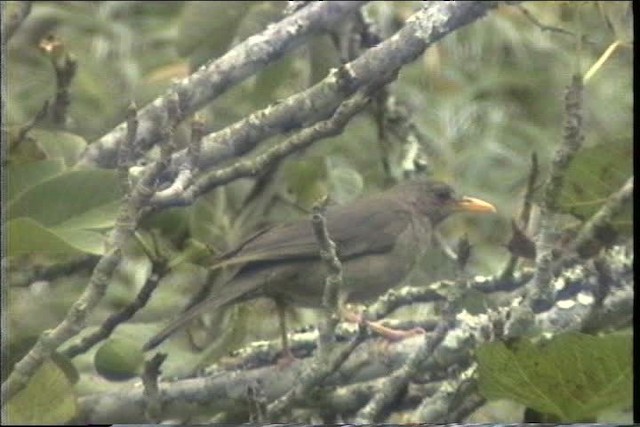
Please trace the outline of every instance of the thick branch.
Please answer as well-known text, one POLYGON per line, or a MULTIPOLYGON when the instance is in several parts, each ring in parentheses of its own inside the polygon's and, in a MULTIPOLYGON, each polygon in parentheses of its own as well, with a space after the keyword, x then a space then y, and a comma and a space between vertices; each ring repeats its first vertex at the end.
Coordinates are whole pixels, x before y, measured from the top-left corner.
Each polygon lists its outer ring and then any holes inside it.
POLYGON ((148 203, 155 191, 155 183, 166 168, 170 153, 166 147, 169 147, 176 121, 172 120, 172 125, 162 130, 166 140, 163 146, 160 159, 152 164, 139 181, 122 200, 117 217, 115 227, 111 230, 105 245, 105 253, 95 267, 87 285, 82 294, 73 304, 62 321, 52 330, 43 331, 36 343, 23 358, 16 363, 7 379, 2 384, 1 391, 2 405, 6 404, 12 397, 26 386, 36 371, 47 358, 61 345, 82 331, 88 317, 106 293, 112 275, 122 257, 122 248, 135 231, 142 210, 148 203))
MULTIPOLYGON (((202 67, 193 74, 177 83, 164 95, 153 101, 141 110, 138 116, 140 123, 135 147, 145 150, 153 146, 161 136, 159 131, 168 119, 168 94, 178 92, 182 120, 194 113, 238 83, 249 77, 305 42, 307 36, 326 30, 347 17, 366 2, 361 1, 317 2, 269 27, 261 33, 253 36, 238 45, 216 60, 202 67)), ((117 142, 125 136, 125 124, 123 123, 89 146, 79 162, 79 166, 94 166, 111 167, 115 166, 117 142)))
MULTIPOLYGON (((329 117, 344 100, 360 89, 381 81, 388 81, 390 76, 395 75, 401 67, 415 60, 431 45, 450 33, 481 18, 488 10, 497 6, 497 2, 472 2, 450 3, 439 2, 428 4, 408 20, 405 26, 392 37, 377 46, 370 49, 354 61, 332 72, 323 80, 309 89, 263 109, 232 125, 204 139, 199 167, 205 169, 223 160, 249 152, 260 142, 270 137, 329 117)), ((236 64, 236 57, 242 57, 237 51, 254 50, 261 52, 271 46, 264 39, 267 34, 280 36, 276 40, 287 46, 281 33, 303 35, 296 32, 301 24, 289 31, 283 30, 286 25, 294 25, 289 20, 312 13, 322 2, 304 8, 299 12, 242 43, 204 70, 197 72, 176 86, 180 95, 182 112, 189 114, 213 99, 233 84, 245 77, 237 78, 235 68, 246 64, 242 63, 236 64), (209 68, 215 68, 216 74, 207 78, 215 84, 223 78, 224 87, 220 89, 207 87, 195 89, 196 83, 203 79, 200 73, 209 73, 209 68), (219 74, 226 74, 228 67, 235 72, 231 76, 219 77, 219 74), (189 94, 194 90, 198 92, 198 96, 189 94), (203 93, 211 94, 204 100, 203 93), (197 105, 193 99, 201 101, 197 105)), ((80 165, 98 164, 108 166, 112 164, 111 153, 115 138, 121 137, 123 130, 119 127, 90 146, 80 165)), ((148 148, 154 141, 149 136, 153 127, 164 119, 166 107, 164 96, 141 111, 141 139, 137 142, 148 148)), ((175 156, 171 169, 176 171, 185 160, 186 154, 184 150, 175 156)), ((252 62, 256 67, 265 64, 252 62)), ((289 39, 288 43, 297 43, 289 39)), ((281 54, 284 50, 276 50, 281 54)))
MULTIPOLYGON (((287 393, 299 379, 300 374, 308 369, 313 357, 299 360, 283 371, 270 366, 247 369, 242 367, 251 366, 251 356, 245 353, 245 359, 232 367, 212 366, 198 378, 160 381, 160 396, 164 416, 176 418, 201 411, 224 410, 246 404, 247 385, 260 384, 266 401, 273 401, 287 393)), ((379 349, 379 343, 374 339, 369 339, 356 348, 340 370, 326 379, 321 394, 331 394, 330 399, 309 398, 294 401, 300 407, 317 408, 321 406, 324 411, 355 412, 376 391, 390 373, 398 372, 424 345, 424 336, 417 336, 387 346, 382 354, 379 349), (355 387, 362 386, 361 394, 351 399, 341 398, 350 386, 355 387), (383 380, 371 385, 377 379, 383 380), (340 407, 327 407, 336 404, 340 407)), ((408 378, 425 382, 442 380, 443 372, 449 380, 456 380, 451 366, 470 366, 473 356, 473 349, 487 339, 486 331, 493 331, 495 320, 486 314, 471 315, 462 313, 457 315, 454 326, 448 332, 447 340, 431 354, 421 353, 426 360, 419 363, 418 378, 408 378)), ((553 283, 556 288, 562 282, 567 289, 559 295, 550 310, 535 315, 535 324, 551 333, 580 329, 582 323, 594 316, 591 309, 596 300, 587 296, 594 291, 593 282, 598 280, 599 274, 589 263, 565 270, 553 283)), ((600 325, 600 331, 612 325, 629 325, 633 312, 633 253, 628 247, 616 247, 606 252, 604 261, 611 266, 611 288, 599 310, 607 315, 607 323, 600 325)), ((118 392, 96 394, 80 398, 79 402, 85 421, 90 423, 139 422, 144 418, 145 399, 142 389, 129 383, 118 392)), ((293 344, 305 339, 307 347, 317 344, 317 332, 296 333, 292 340, 293 344)), ((494 312, 506 320, 509 309, 494 312)), ((255 353, 264 352, 265 343, 260 347, 256 342, 255 353)), ((421 422, 437 422, 439 419, 422 419, 421 422)), ((507 305, 511 305, 513 298, 509 298, 507 305)), ((351 330, 351 336, 357 333, 351 330)))
POLYGON ((552 265, 553 257, 552 252, 554 240, 555 226, 554 222, 559 198, 564 182, 566 172, 577 151, 581 148, 584 137, 582 130, 582 114, 583 84, 581 75, 574 75, 565 95, 565 119, 563 141, 556 150, 549 175, 549 180, 545 188, 541 209, 540 232, 536 240, 536 271, 531 286, 532 290, 531 307, 535 312, 545 308, 551 301, 553 291, 549 285, 552 278, 552 265))
POLYGON ((169 206, 190 204, 200 195, 207 192, 220 185, 225 184, 241 177, 255 176, 266 170, 278 161, 295 151, 305 147, 320 139, 339 134, 353 116, 359 112, 368 102, 368 97, 362 93, 358 93, 353 98, 346 101, 336 110, 334 115, 330 118, 298 132, 283 142, 274 146, 252 159, 239 160, 227 167, 209 172, 199 177, 186 191, 176 194, 172 191, 166 198, 164 193, 158 194, 151 200, 156 208, 169 206))
MULTIPOLYGON (((397 74, 401 67, 415 60, 430 46, 452 32, 482 17, 490 8, 495 7, 494 2, 473 2, 451 3, 440 2, 428 4, 410 18, 402 29, 379 45, 370 49, 355 60, 333 71, 323 80, 306 90, 252 114, 220 131, 210 135, 203 140, 203 148, 199 166, 203 169, 229 158, 242 155, 254 149, 258 143, 268 138, 329 117, 344 100, 360 89, 384 81, 388 81, 390 76, 397 74)), ((184 152, 180 152, 175 160, 180 164, 183 160, 184 152)))

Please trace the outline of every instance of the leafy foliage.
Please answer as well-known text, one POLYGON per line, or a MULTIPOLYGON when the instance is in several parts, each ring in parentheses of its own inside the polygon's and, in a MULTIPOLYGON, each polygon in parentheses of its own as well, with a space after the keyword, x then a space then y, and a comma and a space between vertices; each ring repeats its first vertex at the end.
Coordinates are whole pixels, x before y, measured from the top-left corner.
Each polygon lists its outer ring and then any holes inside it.
POLYGON ((632 342, 630 334, 614 334, 598 337, 575 333, 568 333, 555 337, 549 341, 536 344, 523 340, 509 346, 502 343, 489 343, 477 350, 480 391, 488 399, 505 398, 515 400, 540 412, 557 416, 561 422, 578 422, 594 419, 602 410, 614 408, 618 409, 630 406, 632 402, 632 342))
MULTIPOLYGON (((633 110, 630 2, 531 2, 516 6, 501 6, 485 19, 452 34, 430 48, 418 61, 404 67, 389 91, 408 112, 421 138, 420 144, 427 155, 428 171, 437 177, 454 183, 461 192, 491 201, 501 214, 494 219, 454 218, 443 227, 445 239, 452 242, 467 232, 474 248, 467 269, 475 273, 496 273, 506 261, 511 222, 520 208, 532 150, 538 153, 543 170, 562 139, 562 93, 572 74, 592 70, 585 92, 585 149, 578 154, 570 170, 561 202, 564 211, 584 221, 600 207, 605 198, 632 174, 631 162, 633 110)), ((102 2, 34 2, 32 13, 7 46, 4 134, 8 139, 7 205, 8 256, 28 270, 41 263, 54 265, 62 256, 71 257, 102 253, 104 235, 113 225, 122 195, 115 171, 75 169, 77 159, 88 144, 122 122, 130 100, 141 107, 164 93, 173 83, 280 18, 284 3, 272 1, 232 2, 102 2), (17 131, 34 118, 55 92, 55 78, 49 59, 37 49, 39 41, 52 32, 78 61, 78 70, 71 86, 70 120, 64 130, 41 121, 18 143, 17 131)), ((222 251, 264 225, 299 218, 319 196, 327 194, 338 204, 382 188, 388 182, 381 161, 386 152, 393 171, 399 171, 407 142, 392 134, 382 145, 376 115, 367 111, 354 119, 341 135, 317 143, 283 161, 266 176, 260 191, 253 191, 254 180, 239 180, 202 197, 192 205, 156 215, 142 222, 142 233, 151 233, 179 260, 193 244, 222 251)), ((231 89, 202 110, 208 132, 224 128, 252 112, 321 81, 341 61, 330 34, 319 34, 249 79, 231 89)), ((148 307, 124 327, 138 326, 142 340, 181 307, 202 281, 204 267, 177 272, 157 289, 148 307)), ((386 38, 396 31, 421 2, 372 2, 366 7, 386 38)), ((133 299, 143 280, 113 280, 107 292, 107 306, 89 322, 95 328, 108 314, 133 299)), ((252 335, 233 336, 233 345, 276 334, 276 326, 263 321, 265 310, 249 310, 240 316, 252 335)), ((452 269, 441 253, 429 255, 412 283, 419 284, 441 277, 451 277, 452 269)), ((32 306, 33 317, 47 318, 43 328, 67 311, 70 301, 46 300, 32 306)), ((598 340, 564 337, 582 353, 567 351, 556 357, 596 357, 603 347, 598 340)), ((603 409, 613 394, 603 391, 604 382, 586 385, 589 393, 579 397, 603 409)), ((589 415, 570 406, 554 407, 545 396, 531 406, 577 419, 589 415)), ((485 359, 498 359, 518 367, 522 360, 500 345, 481 351, 485 359)), ((22 409, 12 409, 16 422, 68 422, 67 400, 57 408, 64 413, 48 419, 25 418, 22 409)), ((74 288, 76 298, 88 276, 59 278, 51 292, 74 288)), ((529 399, 528 388, 513 390, 507 385, 487 386, 490 394, 529 399)), ((183 351, 184 359, 167 361, 187 371, 195 362, 186 355, 190 347, 176 339, 171 350, 183 351)), ((13 334, 19 335, 28 310, 9 306, 13 334)), ((84 378, 94 374, 93 353, 73 359, 84 378)), ((606 344, 621 350, 604 361, 620 361, 621 373, 625 346, 612 338, 606 344)), ((9 285, 10 300, 29 301, 29 291, 9 285)), ((617 231, 628 231, 633 218, 627 213, 615 224, 617 231)), ((57 372, 42 372, 48 384, 57 383, 57 372)), ((258 151, 289 136, 281 135, 263 143, 258 151)), ((547 350, 526 347, 542 359, 547 350)), ((57 397, 67 399, 65 387, 47 389, 62 390, 57 397)), ((85 381, 87 394, 95 384, 85 381)))
MULTIPOLYGON (((115 171, 95 170, 83 170, 62 173, 40 181, 14 196, 8 206, 9 231, 11 235, 9 242, 9 251, 11 255, 33 252, 48 253, 82 253, 101 254, 104 248, 103 235, 95 230, 113 227, 121 195, 115 171)), ((35 168, 22 169, 21 173, 31 182, 38 181, 44 174, 35 168)))
MULTIPOLYGON (((587 220, 597 211, 611 193, 619 190, 633 172, 633 166, 632 162, 633 156, 632 147, 628 141, 619 140, 606 144, 599 144, 592 147, 588 147, 580 151, 570 166, 566 178, 566 183, 560 198, 561 210, 571 214, 582 220, 587 220)), ((631 205, 628 210, 619 218, 615 225, 618 230, 623 230, 630 234, 632 230, 631 226, 632 218, 631 205)))
POLYGON ((76 404, 72 386, 64 372, 53 361, 47 361, 39 368, 26 387, 7 403, 6 410, 7 421, 11 424, 20 425, 40 425, 65 424, 76 416, 76 404))

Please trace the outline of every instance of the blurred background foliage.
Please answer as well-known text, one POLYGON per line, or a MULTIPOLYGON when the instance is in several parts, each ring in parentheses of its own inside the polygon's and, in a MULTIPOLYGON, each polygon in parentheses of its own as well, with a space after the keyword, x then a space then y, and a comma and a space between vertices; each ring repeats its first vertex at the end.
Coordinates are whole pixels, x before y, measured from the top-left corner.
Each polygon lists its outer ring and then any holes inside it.
MULTIPOLYGON (((475 218, 461 216, 448 221, 442 232, 452 246, 465 233, 475 248, 467 271, 471 274, 497 274, 506 262, 511 219, 518 216, 533 151, 539 156, 543 181, 555 149, 562 141, 563 96, 572 74, 593 71, 585 85, 585 148, 577 157, 561 202, 568 228, 589 217, 632 173, 632 2, 567 2, 553 1, 499 7, 483 19, 448 36, 403 70, 389 91, 412 118, 423 141, 430 174, 455 184, 460 192, 486 199, 498 207, 499 216, 475 218), (598 67, 592 68, 609 47, 613 51, 598 67)), ((71 169, 84 147, 120 123, 131 100, 141 107, 166 92, 175 79, 180 79, 280 18, 287 2, 67 1, 34 3, 31 14, 9 42, 4 64, 7 84, 3 133, 9 136, 34 117, 55 91, 55 78, 49 58, 37 47, 42 39, 53 33, 79 64, 72 84, 69 118, 63 131, 47 122, 40 123, 18 150, 10 151, 8 169, 11 264, 9 293, 11 362, 20 357, 41 331, 56 324, 85 286, 90 269, 75 269, 49 280, 34 280, 38 271, 101 252, 100 241, 113 224, 119 196, 112 171, 75 171, 71 169), (68 186, 80 180, 88 184, 83 190, 68 186)), ((144 221, 141 229, 161 243, 165 256, 178 257, 195 243, 208 245, 214 252, 224 250, 263 225, 301 216, 320 195, 328 193, 336 203, 343 203, 388 185, 381 159, 387 155, 393 180, 399 179, 405 142, 392 137, 384 150, 379 141, 374 113, 362 112, 339 137, 323 140, 283 161, 252 189, 253 180, 241 180, 200 198, 192 207, 168 210, 144 221)), ((219 130, 252 112, 318 82, 341 62, 329 35, 319 35, 226 93, 202 111, 209 132, 219 130)), ((196 261, 184 263, 163 280, 149 305, 118 331, 141 342, 183 304, 205 279, 205 269, 196 261)), ((136 296, 148 270, 148 262, 135 247, 110 285, 104 302, 90 320, 93 327, 136 296)), ((372 2, 365 8, 385 37, 394 33, 422 2, 372 2)), ((453 274, 455 268, 438 252, 429 255, 411 283, 416 285, 453 274)), ((247 338, 225 340, 224 349, 264 336, 273 336, 275 322, 252 322, 246 308, 239 308, 226 318, 242 318, 246 324, 261 323, 247 338)), ((93 351, 73 360, 80 371, 93 373, 93 351)), ((619 220, 621 236, 630 236, 631 216, 629 212, 619 220)), ((185 361, 168 359, 167 371, 177 370, 185 361)), ((175 339, 166 346, 189 348, 188 341, 175 339)), ((94 378, 84 386, 93 390, 98 380, 94 378)), ((238 325, 225 335, 238 335, 238 325)), ((281 135, 263 146, 284 140, 281 135)))

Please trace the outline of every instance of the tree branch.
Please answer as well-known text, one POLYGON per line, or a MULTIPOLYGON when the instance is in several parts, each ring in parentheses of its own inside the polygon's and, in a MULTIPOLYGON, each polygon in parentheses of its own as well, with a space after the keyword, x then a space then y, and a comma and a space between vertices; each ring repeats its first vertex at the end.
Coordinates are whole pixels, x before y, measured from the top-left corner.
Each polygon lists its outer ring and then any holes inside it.
MULTIPOLYGON (((146 150, 152 147, 160 137, 159 131, 168 119, 168 95, 174 92, 178 94, 181 113, 180 122, 239 83, 305 42, 307 36, 327 30, 367 2, 361 1, 337 1, 335 2, 317 2, 306 7, 276 24, 270 26, 261 33, 253 36, 236 46, 221 57, 202 67, 194 73, 177 83, 164 95, 154 100, 141 110, 138 118, 140 122, 135 148, 146 150)), ((85 167, 90 166, 114 167, 116 159, 116 149, 118 141, 124 138, 126 125, 122 123, 110 132, 88 146, 77 165, 85 167)))
MULTIPOLYGON (((160 159, 152 164, 138 182, 122 200, 117 217, 115 226, 111 231, 106 241, 104 254, 95 267, 87 285, 80 297, 73 304, 62 321, 52 330, 47 330, 42 333, 35 344, 23 358, 16 363, 8 377, 2 384, 1 393, 2 404, 4 405, 17 393, 24 388, 42 363, 62 344, 82 331, 89 315, 106 293, 112 274, 122 258, 122 248, 134 233, 144 207, 148 205, 150 199, 154 193, 158 177, 166 168, 170 154, 171 141, 177 120, 173 120, 162 131, 164 138, 160 159)), ((134 120, 130 119, 128 124, 133 125, 134 120)))
MULTIPOLYGON (((412 62, 430 46, 452 32, 479 19, 490 9, 496 6, 495 2, 474 2, 452 3, 437 2, 428 4, 410 18, 404 27, 393 36, 367 51, 353 61, 331 72, 325 79, 308 89, 278 102, 204 138, 200 167, 204 169, 230 158, 242 155, 254 149, 258 143, 272 136, 286 133, 292 130, 329 117, 343 101, 362 88, 390 80, 390 76, 395 76, 402 66, 412 62)), ((184 152, 180 152, 174 160, 179 164, 183 161, 184 152)))
MULTIPOLYGON (((493 336, 502 336, 501 332, 486 333, 495 329, 497 323, 506 324, 514 297, 507 297, 503 308, 491 312, 492 316, 483 313, 475 315, 458 313, 445 342, 431 351, 423 352, 427 345, 422 335, 389 344, 382 353, 377 340, 370 337, 357 347, 337 372, 325 379, 323 389, 317 393, 327 398, 310 397, 293 401, 299 407, 354 413, 387 381, 390 373, 406 381, 430 382, 443 380, 443 387, 449 381, 460 381, 452 366, 472 367, 474 349, 493 336), (406 377, 407 363, 419 369, 406 377), (496 315, 502 321, 496 322, 496 315), (353 398, 346 398, 346 392, 353 398)), ((159 383, 164 418, 176 418, 201 411, 224 411, 233 406, 246 405, 246 389, 249 384, 261 384, 263 396, 269 401, 274 401, 291 389, 304 371, 310 369, 313 357, 298 360, 284 370, 268 366, 248 368, 257 357, 250 353, 262 353, 269 343, 255 344, 253 350, 243 351, 243 360, 229 366, 215 365, 207 369, 197 378, 165 380, 159 383)), ((593 265, 585 264, 566 269, 553 283, 553 287, 564 288, 548 310, 535 316, 534 321, 538 326, 551 333, 580 329, 582 322, 589 320, 593 314, 591 308, 596 299, 587 297, 596 291, 593 284, 600 274, 593 265)), ((599 326, 601 331, 611 325, 628 326, 633 314, 633 255, 630 247, 618 246, 606 252, 603 259, 611 268, 611 287, 599 310, 608 316, 608 323, 599 326)), ((91 423, 137 423, 144 419, 145 399, 143 390, 130 381, 117 392, 88 395, 79 399, 79 404, 84 415, 83 421, 91 423)), ((291 344, 302 342, 316 352, 317 332, 296 333, 291 344)), ((453 402, 454 395, 443 390, 432 396, 440 402, 453 402)), ((419 413, 433 413, 436 419, 421 419, 421 422, 441 422, 441 411, 423 412, 424 404, 419 413)), ((346 339, 357 334, 352 326, 346 339)), ((461 414, 463 410, 464 402, 459 402, 461 414)))

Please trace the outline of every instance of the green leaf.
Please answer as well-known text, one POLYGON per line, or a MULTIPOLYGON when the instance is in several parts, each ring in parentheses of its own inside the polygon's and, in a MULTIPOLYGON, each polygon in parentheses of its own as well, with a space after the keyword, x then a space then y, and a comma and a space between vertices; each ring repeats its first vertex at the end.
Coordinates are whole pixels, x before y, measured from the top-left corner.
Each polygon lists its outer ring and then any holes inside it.
POLYGON ((141 350, 140 344, 132 340, 123 338, 111 338, 106 341, 98 350, 95 355, 94 362, 95 367, 99 374, 108 379, 113 381, 126 380, 138 375, 144 362, 144 356, 141 350))
POLYGON ((269 24, 277 21, 282 18, 282 12, 286 4, 276 1, 263 1, 256 2, 243 14, 235 32, 235 41, 239 43, 251 36, 263 31, 269 24))
POLYGON ((632 405, 632 340, 630 334, 612 334, 599 337, 576 333, 567 333, 558 336, 547 342, 535 345, 523 339, 509 349, 504 343, 491 343, 478 348, 479 384, 482 395, 488 399, 511 399, 543 413, 555 415, 564 423, 596 418, 598 413, 606 409, 623 408, 632 405))
POLYGON ((53 362, 48 360, 37 370, 25 388, 17 394, 7 403, 6 410, 8 424, 25 425, 61 425, 66 423, 76 416, 77 408, 71 384, 62 370, 53 362))
POLYGON ((177 50, 180 55, 190 57, 192 65, 197 66, 209 59, 216 58, 226 52, 235 36, 238 25, 254 2, 244 1, 212 2, 196 2, 187 2, 184 8, 180 20, 176 45, 177 50))
MULTIPOLYGON (((26 355, 36 343, 39 336, 37 333, 30 333, 30 331, 21 330, 20 333, 15 333, 7 334, 7 338, 5 350, 6 350, 7 357, 3 359, 0 367, 2 371, 2 381, 4 382, 12 370, 14 365, 26 355)), ((12 309, 9 315, 9 321, 6 323, 10 328, 13 323, 12 319, 19 310, 12 309)), ((14 304, 14 299, 10 299, 11 297, 7 299, 9 304, 14 304)))
MULTIPOLYGON (((33 219, 44 226, 55 226, 88 215, 91 210, 102 208, 111 203, 120 200, 122 196, 117 176, 115 171, 97 169, 72 171, 58 175, 37 184, 22 193, 8 205, 8 218, 28 217, 33 219)), ((96 220, 95 227, 105 224, 104 217, 96 220)))
MULTIPOLYGON (((296 78, 295 55, 287 55, 264 68, 255 78, 251 100, 256 107, 261 107, 274 100, 292 93, 296 90, 303 90, 304 86, 294 84, 301 79, 296 78), (278 93, 280 88, 286 90, 288 94, 278 93)), ((259 2, 252 6, 242 18, 236 30, 235 41, 240 42, 262 31, 271 23, 278 21, 282 16, 282 11, 286 4, 279 2, 259 2)))
POLYGON ((186 210, 189 215, 189 232, 191 236, 201 242, 209 244, 216 242, 224 242, 225 236, 228 233, 231 226, 229 217, 226 213, 226 200, 222 191, 213 191, 200 197, 190 206, 186 210))
POLYGON ((103 234, 95 231, 51 228, 51 231, 55 233, 70 245, 86 254, 101 255, 104 253, 104 249, 106 238, 103 234))
MULTIPOLYGON (((562 212, 571 214, 582 220, 587 220, 598 210, 612 193, 620 189, 633 173, 633 147, 630 140, 620 139, 612 143, 601 144, 586 148, 580 151, 568 168, 563 189, 559 198, 559 207, 562 212)), ((632 217, 631 205, 624 212, 620 214, 613 225, 617 231, 627 232, 631 231, 632 217)))
POLYGON ((6 174, 7 180, 7 201, 11 201, 22 192, 31 187, 51 177, 61 173, 64 169, 64 163, 62 159, 52 159, 27 163, 15 164, 11 164, 7 166, 6 174))
POLYGON ((328 173, 324 158, 315 156, 286 163, 283 168, 284 172, 284 176, 288 190, 293 197, 294 201, 304 208, 309 208, 322 197, 327 195, 326 181, 328 173))
POLYGON ((262 107, 270 102, 274 101, 278 98, 282 98, 293 93, 294 89, 303 90, 300 74, 295 66, 297 58, 293 56, 288 56, 270 64, 261 71, 256 77, 251 98, 252 104, 256 107, 262 107))
POLYGON ((634 38, 633 25, 633 16, 631 8, 632 3, 628 2, 609 2, 599 1, 597 4, 601 14, 607 25, 613 32, 615 34, 616 40, 627 43, 632 43, 634 38))
POLYGON ((360 173, 345 161, 338 157, 327 157, 327 169, 329 184, 329 195, 332 200, 339 204, 349 203, 360 196, 364 188, 364 182, 360 173))
POLYGON ((102 255, 104 247, 104 238, 100 233, 83 230, 59 230, 46 227, 31 218, 17 218, 8 222, 6 231, 8 236, 7 241, 8 255, 13 256, 28 253, 59 254, 79 255, 86 253, 102 255))
POLYGON ((113 227, 121 204, 121 201, 115 201, 86 211, 68 220, 58 224, 55 228, 59 230, 76 229, 105 229, 113 227))
POLYGON ((181 240, 188 232, 188 213, 185 209, 179 208, 170 208, 147 217, 143 220, 140 225, 145 228, 151 230, 155 229, 161 232, 164 237, 171 239, 181 240))
POLYGON ((67 167, 73 166, 77 161, 87 145, 86 140, 78 135, 67 132, 50 130, 37 129, 30 132, 30 136, 37 140, 37 143, 48 159, 62 159, 67 167))
POLYGON ((337 51, 329 35, 321 35, 310 40, 309 49, 309 85, 314 85, 326 77, 332 68, 336 68, 341 65, 337 51))
POLYGON ((18 164, 31 163, 35 161, 45 160, 46 156, 42 149, 37 143, 38 142, 27 133, 23 140, 17 146, 17 136, 13 130, 14 129, 8 129, 8 137, 10 146, 12 147, 9 152, 9 158, 10 164, 18 164))

